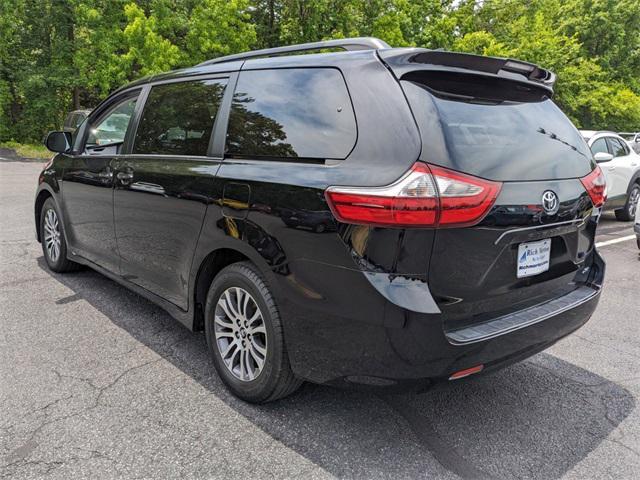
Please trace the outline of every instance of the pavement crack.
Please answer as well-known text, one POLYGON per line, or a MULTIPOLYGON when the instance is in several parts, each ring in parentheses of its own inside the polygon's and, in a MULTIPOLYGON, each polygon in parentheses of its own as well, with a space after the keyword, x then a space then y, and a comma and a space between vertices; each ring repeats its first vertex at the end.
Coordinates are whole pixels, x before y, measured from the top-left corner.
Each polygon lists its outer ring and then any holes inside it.
POLYGON ((606 441, 613 443, 622 447, 633 454, 635 456, 640 458, 640 452, 629 446, 623 442, 617 439, 611 438, 607 438, 606 441))
POLYGON ((134 371, 145 367, 152 364, 157 363, 165 359, 165 357, 161 357, 156 359, 131 367, 125 370, 116 377, 112 382, 107 385, 103 387, 98 388, 98 394, 94 402, 94 406, 92 408, 98 407, 103 394, 108 390, 113 387, 123 378, 130 373, 134 371))

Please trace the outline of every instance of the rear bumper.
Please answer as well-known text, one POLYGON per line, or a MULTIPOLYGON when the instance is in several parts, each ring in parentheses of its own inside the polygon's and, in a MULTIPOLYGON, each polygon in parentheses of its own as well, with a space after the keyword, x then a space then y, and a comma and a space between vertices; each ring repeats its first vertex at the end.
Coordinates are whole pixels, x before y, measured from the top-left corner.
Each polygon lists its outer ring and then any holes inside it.
MULTIPOLYGON (((582 326, 589 320, 599 301, 605 266, 600 256, 593 251, 595 268, 587 284, 578 286, 576 291, 564 297, 560 297, 537 311, 539 318, 528 317, 524 311, 514 312, 523 319, 520 325, 511 324, 503 330, 469 341, 462 341, 450 332, 444 332, 441 315, 416 313, 400 309, 387 302, 377 303, 381 295, 374 290, 369 293, 372 300, 366 311, 372 313, 371 305, 378 305, 379 318, 357 319, 317 312, 312 302, 294 307, 289 303, 283 310, 286 337, 292 368, 297 375, 313 382, 340 385, 390 386, 425 384, 448 379, 452 373, 482 364, 486 372, 517 362, 546 348, 582 326)), ((355 286, 352 281, 353 290, 364 288, 364 284, 355 286)), ((345 272, 334 272, 339 275, 345 272)))

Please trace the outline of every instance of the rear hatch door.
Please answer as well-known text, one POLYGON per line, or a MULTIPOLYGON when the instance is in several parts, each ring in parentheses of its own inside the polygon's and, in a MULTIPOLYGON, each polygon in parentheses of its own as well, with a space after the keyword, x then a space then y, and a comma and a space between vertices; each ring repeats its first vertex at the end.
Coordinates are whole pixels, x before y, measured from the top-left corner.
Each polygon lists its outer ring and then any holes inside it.
POLYGON ((436 232, 428 275, 430 288, 443 313, 445 330, 454 330, 546 302, 575 290, 585 278, 590 265, 597 218, 590 197, 580 180, 595 168, 590 151, 574 126, 551 100, 549 91, 504 79, 458 73, 444 82, 441 72, 416 72, 405 75, 401 82, 419 127, 423 142, 421 158, 425 162, 502 183, 500 194, 488 215, 477 226, 461 228, 440 228, 436 232))

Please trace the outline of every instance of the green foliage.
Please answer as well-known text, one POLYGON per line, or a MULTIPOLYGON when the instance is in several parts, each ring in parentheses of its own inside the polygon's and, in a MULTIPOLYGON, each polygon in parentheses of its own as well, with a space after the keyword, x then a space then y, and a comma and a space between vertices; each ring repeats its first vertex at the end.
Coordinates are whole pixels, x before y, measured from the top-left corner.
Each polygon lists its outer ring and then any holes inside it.
POLYGON ((147 16, 143 10, 134 3, 128 3, 124 9, 127 23, 121 37, 125 52, 120 57, 121 69, 127 72, 127 77, 135 77, 144 76, 168 70, 177 65, 180 59, 180 49, 158 33, 158 22, 156 16, 152 14, 147 16))
POLYGON ((21 144, 17 142, 10 141, 0 143, 0 148, 7 148, 15 151, 15 152, 19 157, 31 159, 48 159, 52 157, 52 153, 48 149, 42 145, 21 144))
POLYGON ((38 142, 47 130, 59 127, 69 109, 92 107, 114 89, 136 78, 191 65, 209 58, 250 49, 349 36, 376 35, 394 46, 442 48, 480 54, 518 58, 543 65, 557 73, 556 102, 579 127, 640 130, 640 2, 633 0, 205 0, 0 0, 0 141, 38 142))
POLYGON ((250 17, 247 11, 248 4, 246 0, 204 0, 192 11, 191 20, 186 38, 186 52, 190 61, 196 63, 211 58, 249 50, 256 42, 255 27, 249 23, 250 17))

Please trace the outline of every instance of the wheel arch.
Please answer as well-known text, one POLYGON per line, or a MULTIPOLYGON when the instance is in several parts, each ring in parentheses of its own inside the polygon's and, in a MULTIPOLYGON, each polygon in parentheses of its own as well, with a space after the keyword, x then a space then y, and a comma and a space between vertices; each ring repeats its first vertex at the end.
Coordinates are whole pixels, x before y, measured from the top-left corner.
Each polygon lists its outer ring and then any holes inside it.
POLYGON ((54 198, 54 202, 55 200, 53 193, 46 188, 42 188, 38 193, 35 200, 34 205, 34 216, 36 231, 36 238, 39 243, 42 241, 40 227, 40 220, 42 209, 44 204, 48 198, 54 198))
POLYGON ((234 248, 224 247, 213 250, 206 255, 200 264, 197 271, 193 292, 194 311, 193 326, 193 331, 202 331, 204 328, 204 305, 210 285, 219 272, 227 266, 242 261, 250 261, 255 264, 255 262, 244 253, 234 248))
POLYGON ((634 185, 638 184, 639 186, 640 184, 640 170, 639 170, 634 173, 634 174, 631 178, 631 179, 628 186, 627 192, 627 196, 629 195, 634 185))

